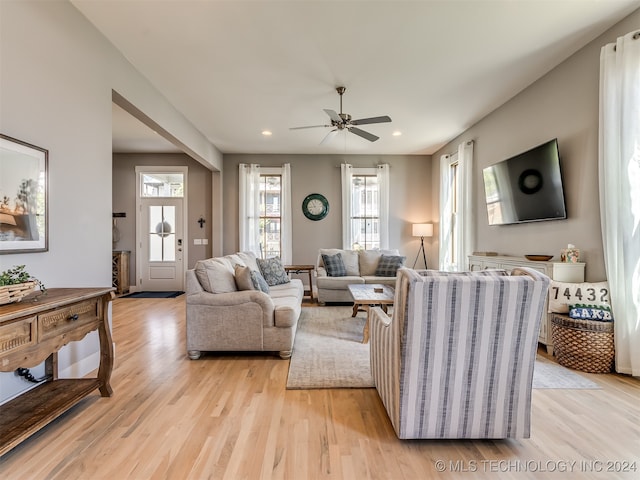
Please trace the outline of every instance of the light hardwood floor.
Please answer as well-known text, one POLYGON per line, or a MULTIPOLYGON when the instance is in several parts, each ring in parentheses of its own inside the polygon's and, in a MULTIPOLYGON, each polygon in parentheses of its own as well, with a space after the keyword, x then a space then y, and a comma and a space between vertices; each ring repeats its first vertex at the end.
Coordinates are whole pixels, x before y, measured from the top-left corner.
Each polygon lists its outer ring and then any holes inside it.
POLYGON ((532 438, 518 441, 398 441, 375 389, 351 389, 292 391, 285 388, 289 362, 267 354, 210 354, 194 362, 187 358, 184 345, 184 296, 173 299, 115 299, 113 306, 113 337, 116 344, 116 361, 112 381, 115 396, 105 399, 95 393, 34 436, 0 458, 0 479, 322 479, 531 478, 640 478, 640 381, 623 376, 584 374, 603 387, 597 390, 533 390, 532 438))

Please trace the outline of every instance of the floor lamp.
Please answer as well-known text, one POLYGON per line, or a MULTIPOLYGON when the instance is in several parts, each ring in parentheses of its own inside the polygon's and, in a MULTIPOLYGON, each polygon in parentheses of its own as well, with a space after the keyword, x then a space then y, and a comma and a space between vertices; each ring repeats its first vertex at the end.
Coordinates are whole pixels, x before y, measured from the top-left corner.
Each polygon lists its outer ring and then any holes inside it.
POLYGON ((420 237, 421 241, 421 245, 413 265, 414 270, 416 265, 419 258, 421 251, 423 259, 425 268, 427 270, 427 263, 425 251, 424 246, 424 237, 433 237, 433 224, 427 223, 422 224, 412 224, 412 236, 416 237, 420 237))

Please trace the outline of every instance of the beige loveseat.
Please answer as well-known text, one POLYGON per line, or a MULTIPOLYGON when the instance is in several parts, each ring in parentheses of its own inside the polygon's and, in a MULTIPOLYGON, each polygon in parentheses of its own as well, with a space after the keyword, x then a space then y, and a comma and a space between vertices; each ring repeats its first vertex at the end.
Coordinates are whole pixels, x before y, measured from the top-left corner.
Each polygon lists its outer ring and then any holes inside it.
POLYGON ((348 289, 348 284, 382 284, 395 286, 396 276, 384 276, 376 275, 382 255, 389 256, 399 256, 398 250, 355 250, 333 249, 320 249, 316 264, 316 283, 319 303, 335 303, 352 302, 353 299, 348 289), (322 255, 334 255, 339 252, 341 256, 346 270, 346 276, 330 276, 325 267, 322 255))
POLYGON ((300 313, 303 294, 303 285, 299 279, 292 279, 286 283, 268 287, 268 293, 258 290, 249 278, 250 271, 260 272, 255 255, 245 252, 199 261, 194 268, 186 272, 186 340, 188 357, 197 360, 203 351, 277 351, 282 358, 290 358, 300 313))

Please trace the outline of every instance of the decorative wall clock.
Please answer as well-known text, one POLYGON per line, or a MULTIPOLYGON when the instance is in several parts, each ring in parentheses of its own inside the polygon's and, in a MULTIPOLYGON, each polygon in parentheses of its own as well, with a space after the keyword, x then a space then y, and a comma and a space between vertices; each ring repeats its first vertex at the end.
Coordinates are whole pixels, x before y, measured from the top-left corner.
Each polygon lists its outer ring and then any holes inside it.
POLYGON ((314 221, 320 220, 326 217, 329 211, 329 204, 327 199, 321 194, 314 193, 306 196, 302 203, 302 211, 307 218, 314 221))

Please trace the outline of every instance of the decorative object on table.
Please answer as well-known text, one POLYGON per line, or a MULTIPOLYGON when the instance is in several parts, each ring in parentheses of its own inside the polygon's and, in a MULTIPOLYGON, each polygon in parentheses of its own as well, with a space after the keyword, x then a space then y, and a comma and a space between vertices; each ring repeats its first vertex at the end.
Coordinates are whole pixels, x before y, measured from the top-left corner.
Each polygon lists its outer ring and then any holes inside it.
POLYGON ((412 236, 416 237, 420 237, 421 241, 421 245, 414 262, 413 266, 414 270, 421 252, 422 253, 423 261, 426 270, 428 268, 424 246, 424 237, 433 237, 433 224, 427 223, 423 223, 421 224, 412 224, 412 236))
POLYGON ((304 198, 302 205, 302 211, 307 218, 314 221, 319 221, 326 217, 329 211, 329 204, 327 199, 321 194, 313 193, 304 198))
POLYGON ((48 250, 47 168, 48 151, 13 138, 0 134, 0 188, 0 254, 42 252, 48 250))
POLYGON ((46 289, 43 283, 29 274, 25 269, 25 265, 20 265, 4 271, 0 275, 0 305, 19 302, 27 295, 34 291, 37 285, 42 294, 46 294, 46 289))
POLYGON ((525 255, 525 258, 532 261, 547 261, 554 257, 552 256, 554 255, 549 255, 531 254, 527 254, 529 255, 525 255))
POLYGON ((612 322, 575 319, 565 315, 554 314, 552 318, 552 333, 554 348, 554 356, 561 365, 578 370, 591 373, 610 373, 613 367, 615 353, 614 346, 614 328, 612 322))
POLYGON ((578 263, 580 256, 580 250, 572 244, 568 244, 567 248, 561 250, 561 261, 568 263, 578 263))

